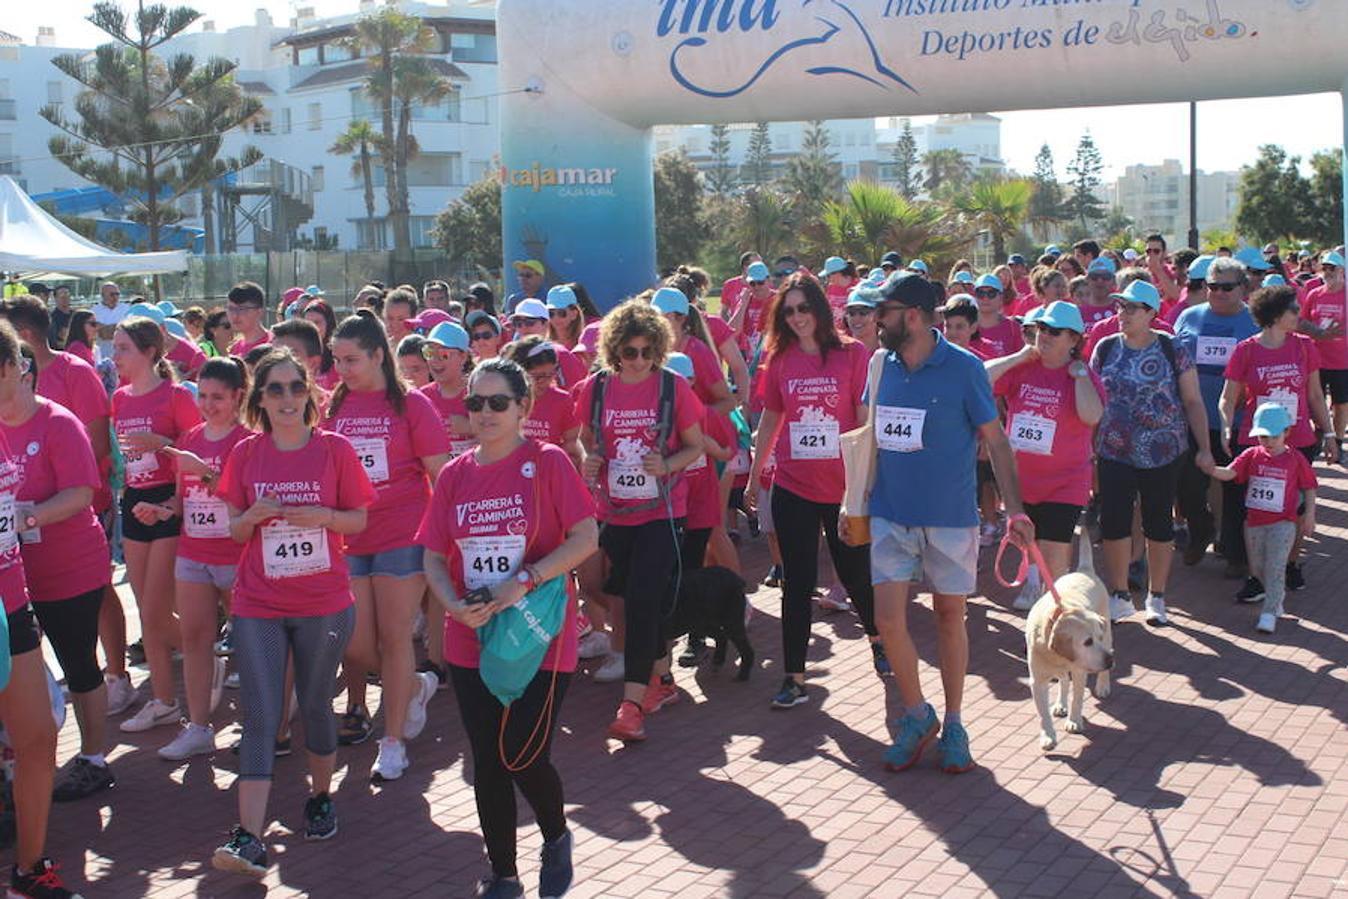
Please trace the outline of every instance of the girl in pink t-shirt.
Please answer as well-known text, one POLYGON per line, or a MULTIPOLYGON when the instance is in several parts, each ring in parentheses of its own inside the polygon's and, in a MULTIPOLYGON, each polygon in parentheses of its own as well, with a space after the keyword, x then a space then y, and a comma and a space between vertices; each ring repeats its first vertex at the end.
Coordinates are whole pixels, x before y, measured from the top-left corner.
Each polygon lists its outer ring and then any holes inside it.
POLYGON ((135 715, 120 724, 124 732, 138 732, 177 722, 182 715, 176 696, 171 654, 177 626, 173 619, 173 569, 181 523, 172 500, 175 494, 173 459, 165 450, 201 421, 193 393, 175 382, 171 364, 164 358, 163 331, 149 318, 129 317, 116 327, 112 343, 113 361, 125 384, 114 392, 111 403, 112 423, 124 456, 126 485, 121 500, 123 539, 128 577, 140 611, 143 640, 153 696, 135 715))
POLYGON ((554 384, 559 365, 552 343, 536 335, 512 343, 508 348, 510 358, 526 372, 531 383, 531 402, 528 415, 523 424, 524 437, 561 447, 579 468, 583 461, 583 453, 579 441, 580 428, 571 394, 554 384))
POLYGON ((344 658, 343 668, 349 707, 343 722, 343 735, 350 740, 363 740, 371 728, 365 702, 367 671, 380 671, 386 729, 372 773, 377 780, 399 779, 409 763, 403 741, 417 737, 425 726, 427 704, 440 686, 435 672, 414 672, 413 627, 425 588, 420 547, 415 542, 416 527, 430 497, 429 482, 449 460, 450 444, 442 419, 425 393, 409 390, 396 372, 394 359, 381 323, 368 309, 343 320, 332 337, 332 352, 342 381, 330 398, 324 426, 350 439, 378 495, 368 514, 368 527, 346 542, 357 609, 356 628, 344 658))
POLYGON ((210 716, 220 699, 226 664, 214 652, 218 610, 222 603, 228 608, 242 546, 231 537, 228 507, 218 492, 219 478, 234 446, 252 433, 242 424, 242 408, 248 385, 247 370, 237 356, 209 360, 200 371, 197 402, 204 422, 186 433, 171 452, 177 467, 177 499, 183 524, 175 561, 175 594, 182 638, 184 690, 188 707, 188 717, 176 738, 158 751, 162 758, 178 761, 216 749, 210 716))
POLYGON ((226 502, 232 538, 243 545, 233 590, 231 631, 240 678, 243 729, 239 752, 239 823, 211 859, 215 868, 262 877, 269 863, 261 837, 267 826, 266 810, 275 756, 274 739, 281 725, 287 657, 293 657, 296 694, 303 719, 310 779, 310 795, 304 810, 306 838, 323 840, 336 832, 337 822, 330 791, 338 737, 331 707, 331 686, 357 619, 343 540, 364 530, 375 492, 354 447, 345 437, 315 428, 319 415, 309 371, 289 350, 276 349, 259 360, 246 404, 248 423, 260 431, 238 442, 228 454, 216 493, 226 502))
POLYGON ((421 390, 431 401, 442 422, 449 441, 451 459, 472 451, 476 445, 476 437, 472 431, 464 404, 467 377, 466 372, 471 366, 467 346, 468 336, 461 326, 451 322, 437 325, 427 337, 423 351, 433 380, 421 390))

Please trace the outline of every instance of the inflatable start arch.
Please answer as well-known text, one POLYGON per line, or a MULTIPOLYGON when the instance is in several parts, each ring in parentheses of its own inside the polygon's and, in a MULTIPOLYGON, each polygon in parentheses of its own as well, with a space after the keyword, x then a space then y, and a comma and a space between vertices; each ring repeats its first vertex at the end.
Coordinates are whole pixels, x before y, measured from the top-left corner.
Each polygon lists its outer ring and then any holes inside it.
MULTIPOLYGON (((503 84, 528 90, 502 98, 503 231, 506 260, 540 259, 551 280, 582 280, 603 307, 648 286, 655 276, 652 125, 887 116, 1202 100, 1336 91, 1348 97, 1348 3, 1343 0, 499 0, 498 21, 503 84)), ((1277 141, 1276 123, 1270 123, 1269 141, 1277 141)))

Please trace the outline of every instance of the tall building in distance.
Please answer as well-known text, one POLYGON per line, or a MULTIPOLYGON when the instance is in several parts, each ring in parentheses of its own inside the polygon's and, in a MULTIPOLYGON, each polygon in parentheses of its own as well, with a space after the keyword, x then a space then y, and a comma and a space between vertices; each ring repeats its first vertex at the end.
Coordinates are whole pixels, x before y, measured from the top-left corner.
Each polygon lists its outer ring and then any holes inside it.
MULTIPOLYGON (((1166 160, 1160 165, 1129 165, 1122 175, 1106 186, 1106 202, 1121 209, 1134 222, 1136 230, 1163 234, 1170 245, 1182 245, 1186 240, 1189 227, 1190 179, 1178 160, 1166 160)), ((1239 172, 1206 173, 1200 170, 1197 177, 1197 222, 1200 233, 1232 227, 1238 206, 1239 172)))

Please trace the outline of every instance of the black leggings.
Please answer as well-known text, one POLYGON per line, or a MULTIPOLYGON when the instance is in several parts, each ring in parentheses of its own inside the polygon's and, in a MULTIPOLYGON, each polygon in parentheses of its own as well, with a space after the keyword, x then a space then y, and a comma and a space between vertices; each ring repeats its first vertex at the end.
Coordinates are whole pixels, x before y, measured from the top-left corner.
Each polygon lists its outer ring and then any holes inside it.
POLYGON ((1120 540, 1129 538, 1132 533, 1134 505, 1140 495, 1142 530, 1146 540, 1165 543, 1174 539, 1174 511, 1180 467, 1183 457, 1156 468, 1142 469, 1104 458, 1098 460, 1098 476, 1100 492, 1100 524, 1102 540, 1120 540))
MULTIPOLYGON (((500 730, 504 707, 487 688, 478 669, 450 665, 450 675, 473 757, 473 784, 480 823, 493 872, 500 877, 517 877, 516 848, 517 813, 514 786, 519 790, 533 810, 545 842, 561 836, 566 828, 562 782, 549 756, 556 729, 559 710, 572 674, 557 672, 549 722, 537 731, 541 737, 546 726, 546 741, 535 759, 520 771, 509 772, 501 758, 500 730)), ((539 670, 520 697, 511 704, 504 740, 504 755, 513 764, 528 760, 537 747, 538 736, 530 740, 543 710, 554 672, 539 670)))
POLYGON ((801 497, 775 483, 771 492, 772 516, 783 563, 783 593, 782 626, 785 673, 794 674, 804 672, 812 614, 812 596, 818 578, 818 548, 819 534, 822 527, 835 570, 853 602, 867 634, 875 637, 873 586, 871 582, 869 545, 854 547, 844 544, 837 535, 839 504, 817 503, 801 497))
POLYGON ((713 528, 700 528, 685 530, 682 546, 682 568, 686 571, 695 570, 705 567, 707 549, 713 528))
POLYGON ((663 621, 672 610, 683 540, 683 520, 662 519, 631 526, 606 524, 601 532, 600 543, 610 561, 610 573, 605 586, 606 592, 622 596, 626 628, 625 661, 625 682, 644 685, 648 683, 654 663, 667 655, 667 646, 662 635, 663 621))
POLYGON ((104 589, 100 588, 63 600, 32 603, 33 610, 44 634, 51 643, 72 695, 92 692, 104 683, 102 671, 97 659, 98 624, 104 589))
MULTIPOLYGON (((1191 439, 1189 452, 1185 455, 1179 478, 1178 505, 1189 527, 1190 543, 1205 545, 1214 539, 1222 544, 1225 558, 1231 562, 1244 563, 1246 555, 1243 533, 1245 485, 1229 481, 1222 484, 1222 512, 1220 526, 1208 505, 1209 477, 1198 469, 1195 463, 1197 445, 1191 439)), ((1212 455, 1217 465, 1224 466, 1230 464, 1233 456, 1223 444, 1219 430, 1209 430, 1212 455)))

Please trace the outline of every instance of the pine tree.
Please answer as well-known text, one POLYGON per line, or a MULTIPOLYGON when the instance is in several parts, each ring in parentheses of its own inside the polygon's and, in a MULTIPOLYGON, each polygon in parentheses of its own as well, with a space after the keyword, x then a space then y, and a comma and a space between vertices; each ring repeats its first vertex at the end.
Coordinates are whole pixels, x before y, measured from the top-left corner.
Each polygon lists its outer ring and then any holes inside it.
POLYGON ((1305 233, 1306 198, 1310 192, 1310 184, 1300 173, 1300 157, 1289 157, 1280 145, 1264 145, 1259 148, 1259 156, 1255 163, 1242 169, 1239 187, 1239 204, 1236 220, 1238 233, 1261 243, 1297 237, 1305 233))
POLYGON ((1064 201, 1062 187, 1057 180, 1053 157, 1049 145, 1044 143, 1035 158, 1035 166, 1032 178, 1033 190, 1028 219, 1032 226, 1040 236, 1046 239, 1050 236, 1052 227, 1064 219, 1064 201))
POLYGON ((736 179, 734 170, 730 162, 731 143, 729 135, 729 127, 723 123, 711 126, 711 139, 709 148, 712 162, 706 176, 706 183, 709 191, 719 197, 723 198, 735 187, 736 179))
POLYGON ((1074 192, 1066 204, 1072 218, 1077 220, 1082 229, 1090 229, 1090 223, 1104 219, 1105 211, 1100 194, 1103 184, 1101 176, 1103 169, 1102 157, 1087 131, 1082 136, 1073 159, 1067 168, 1074 192))
POLYGON ((830 149, 830 135, 823 121, 815 120, 810 123, 803 137, 801 153, 788 162, 785 178, 786 188, 799 208, 816 211, 827 201, 837 197, 841 189, 841 179, 839 167, 830 149))
POLYGON ((703 187, 697 169, 684 151, 680 150, 662 154, 656 159, 654 169, 654 190, 656 217, 657 259, 660 269, 672 268, 678 265, 697 261, 708 232, 702 209, 703 187))
POLYGON ((920 188, 922 181, 917 145, 909 119, 904 119, 902 131, 894 147, 893 156, 895 171, 896 190, 906 199, 911 200, 915 198, 920 188))
POLYGON ((759 122, 755 126, 749 140, 744 166, 745 181, 754 188, 762 187, 772 181, 772 164, 771 160, 772 144, 768 122, 759 122))

